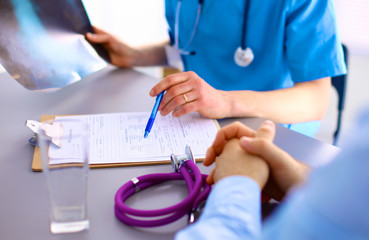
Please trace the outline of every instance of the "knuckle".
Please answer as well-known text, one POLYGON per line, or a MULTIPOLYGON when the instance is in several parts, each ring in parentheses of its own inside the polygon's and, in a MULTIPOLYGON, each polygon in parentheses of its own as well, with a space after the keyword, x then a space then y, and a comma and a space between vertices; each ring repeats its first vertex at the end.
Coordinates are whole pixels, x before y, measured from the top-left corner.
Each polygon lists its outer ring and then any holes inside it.
POLYGON ((189 81, 186 81, 182 83, 181 82, 181 87, 185 89, 193 89, 193 85, 194 85, 192 81, 191 80, 187 80, 189 81))
POLYGON ((173 101, 175 104, 176 105, 181 105, 183 103, 180 97, 177 97, 173 99, 173 101))
POLYGON ((166 77, 166 81, 169 86, 171 86, 175 84, 175 77, 172 75, 170 75, 166 77))
POLYGON ((266 149, 268 144, 267 140, 263 139, 259 139, 258 142, 259 148, 262 150, 266 149))
POLYGON ((241 127, 243 125, 240 121, 236 121, 232 124, 236 127, 241 127))
POLYGON ((185 114, 187 114, 194 111, 194 107, 193 104, 186 104, 181 107, 181 111, 185 114))
POLYGON ((172 87, 170 90, 172 98, 173 97, 177 96, 181 94, 180 88, 176 87, 172 87))
POLYGON ((200 92, 202 89, 203 82, 201 78, 193 78, 193 80, 194 84, 199 88, 200 92))
POLYGON ((164 96, 162 100, 162 102, 168 103, 173 97, 173 95, 172 91, 167 91, 164 96))
POLYGON ((190 77, 194 77, 198 75, 193 71, 188 71, 187 73, 190 77))

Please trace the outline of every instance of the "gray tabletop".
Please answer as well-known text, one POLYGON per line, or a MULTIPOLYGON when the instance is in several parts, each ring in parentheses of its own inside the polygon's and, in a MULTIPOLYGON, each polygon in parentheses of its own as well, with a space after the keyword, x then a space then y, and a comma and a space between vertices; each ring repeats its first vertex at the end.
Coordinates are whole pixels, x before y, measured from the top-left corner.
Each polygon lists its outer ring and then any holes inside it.
MULTIPOLYGON (((172 239, 176 231, 186 226, 185 218, 164 227, 149 229, 132 228, 123 224, 116 219, 114 213, 114 196, 119 187, 132 178, 138 176, 150 173, 160 173, 173 171, 170 165, 164 165, 99 169, 90 169, 88 188, 88 211, 90 222, 90 230, 83 232, 70 234, 52 235, 49 229, 49 210, 46 186, 43 177, 42 173, 31 172, 31 164, 33 153, 33 147, 27 143, 32 134, 30 130, 24 127, 25 119, 39 120, 41 115, 90 114, 120 112, 135 112, 150 111, 155 100, 148 95, 149 89, 159 80, 132 70, 117 69, 110 66, 87 77, 81 81, 53 93, 39 93, 26 90, 6 73, 0 73, 0 108, 1 112, 0 125, 0 188, 1 192, 0 209, 0 239, 12 240, 17 239, 158 239, 172 239)), ((318 141, 278 126, 275 143, 296 158, 313 166, 323 165, 339 152, 338 148, 318 141)), ((148 189, 135 195, 127 201, 131 207, 143 209, 153 209, 165 207, 181 201, 186 195, 185 184, 177 182, 173 182, 148 189)), ((219 121, 222 126, 234 121, 238 120, 253 128, 257 128, 263 119, 253 118, 242 118, 238 119, 227 119, 219 121)), ((207 173, 211 170, 198 164, 203 173, 207 173)))

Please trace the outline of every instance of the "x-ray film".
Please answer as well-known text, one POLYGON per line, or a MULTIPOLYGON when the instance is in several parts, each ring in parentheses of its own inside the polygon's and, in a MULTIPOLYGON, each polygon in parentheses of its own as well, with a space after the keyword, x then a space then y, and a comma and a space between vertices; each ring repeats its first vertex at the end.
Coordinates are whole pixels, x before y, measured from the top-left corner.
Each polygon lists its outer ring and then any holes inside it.
POLYGON ((85 40, 85 33, 93 31, 89 20, 81 0, 0 0, 0 62, 11 76, 27 89, 46 92, 51 92, 78 81, 85 76, 105 67, 109 59, 107 52, 98 45, 92 45, 85 40))

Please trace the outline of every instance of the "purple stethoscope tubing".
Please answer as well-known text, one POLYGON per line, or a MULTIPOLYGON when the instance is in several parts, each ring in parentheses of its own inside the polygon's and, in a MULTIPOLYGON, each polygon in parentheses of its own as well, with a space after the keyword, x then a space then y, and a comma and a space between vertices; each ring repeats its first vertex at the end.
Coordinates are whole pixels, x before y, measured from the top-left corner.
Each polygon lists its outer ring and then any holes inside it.
POLYGON ((131 180, 124 184, 117 192, 115 196, 115 213, 118 219, 129 226, 142 227, 155 227, 167 224, 179 219, 186 214, 196 211, 200 203, 205 200, 210 192, 211 188, 205 181, 207 175, 201 174, 196 164, 192 161, 186 161, 181 164, 180 171, 181 172, 152 174, 144 175, 131 180), (152 210, 138 210, 129 207, 123 202, 139 190, 143 190, 149 187, 170 180, 185 180, 189 194, 183 201, 167 208, 152 210), (141 217, 150 217, 148 218, 156 217, 156 219, 144 220, 141 217), (140 217, 141 219, 134 218, 130 216, 140 217))

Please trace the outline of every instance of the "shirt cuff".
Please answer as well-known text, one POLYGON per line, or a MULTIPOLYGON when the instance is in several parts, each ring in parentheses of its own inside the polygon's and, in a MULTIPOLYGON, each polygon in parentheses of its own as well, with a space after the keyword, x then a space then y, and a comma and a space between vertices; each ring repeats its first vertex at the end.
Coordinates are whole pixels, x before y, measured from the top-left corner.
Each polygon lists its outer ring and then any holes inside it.
POLYGON ((205 239, 255 239, 259 237, 261 233, 261 192, 257 183, 253 180, 249 178, 240 176, 231 176, 223 179, 215 184, 207 200, 203 213, 198 221, 179 232, 176 236, 176 240, 205 239))
POLYGON ((220 214, 221 215, 231 216, 235 218, 240 218, 239 221, 244 221, 243 217, 240 213, 240 211, 247 213, 252 215, 255 220, 259 220, 260 218, 261 207, 260 203, 261 199, 261 192, 260 188, 256 182, 250 178, 242 176, 231 176, 223 179, 216 183, 213 188, 207 200, 206 204, 205 209, 209 209, 209 211, 204 211, 203 217, 209 217, 220 214))

